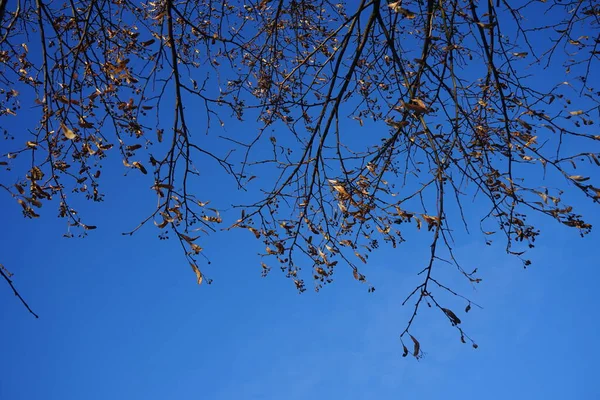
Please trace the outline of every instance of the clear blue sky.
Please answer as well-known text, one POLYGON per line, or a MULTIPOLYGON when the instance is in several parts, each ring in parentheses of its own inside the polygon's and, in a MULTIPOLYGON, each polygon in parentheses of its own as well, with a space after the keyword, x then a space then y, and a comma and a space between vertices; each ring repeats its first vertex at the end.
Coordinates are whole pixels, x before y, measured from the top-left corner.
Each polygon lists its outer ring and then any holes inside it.
MULTIPOLYGON (((596 253, 600 239, 597 229, 583 240, 574 231, 549 220, 540 218, 542 234, 530 256, 535 263, 525 271, 517 259, 504 255, 502 246, 486 247, 479 235, 461 236, 457 250, 464 265, 478 266, 483 283, 463 292, 485 308, 459 313, 466 331, 480 345, 477 350, 462 342, 440 313, 422 312, 414 330, 427 354, 421 361, 403 357, 399 336, 412 310, 399 304, 419 281, 415 273, 427 260, 428 233, 415 231, 396 251, 386 248, 372 255, 364 272, 377 289, 373 295, 340 268, 335 282, 317 294, 309 290, 301 296, 276 268, 266 279, 260 278, 260 245, 248 231, 219 232, 201 242, 213 264, 204 269, 215 283, 199 287, 176 242, 157 240, 157 230, 150 226, 132 237, 121 237, 152 209, 151 177, 134 174, 126 179, 120 166, 104 171, 107 196, 103 205, 84 205, 87 221, 99 227, 84 240, 62 238, 66 224, 54 218, 57 210, 44 206, 41 220, 24 220, 18 204, 3 193, 0 197, 2 228, 0 232, 0 261, 14 274, 15 285, 41 319, 34 319, 16 299, 4 281, 0 281, 0 400, 211 399, 333 400, 420 398, 431 399, 600 399, 597 364, 600 356, 599 296, 600 262, 596 253)), ((593 225, 600 226, 599 211, 586 201, 575 201, 593 225)), ((219 179, 212 179, 207 197, 232 203, 219 188, 219 179)))
POLYGON ((117 177, 105 204, 98 208, 99 229, 86 239, 63 239, 64 223, 53 219, 54 210, 45 210, 47 218, 36 221, 22 219, 14 201, 0 196, 4 230, 0 231, 2 262, 15 273, 15 283, 41 318, 37 320, 27 313, 4 284, 0 287, 0 399, 215 399, 357 399, 410 397, 477 399, 536 399, 600 399, 596 365, 600 355, 597 286, 600 276, 597 250, 598 232, 584 239, 564 227, 546 224, 533 256, 535 265, 524 271, 517 260, 503 255, 500 248, 484 246, 476 236, 464 238, 459 251, 465 263, 479 266, 483 281, 470 296, 486 308, 460 315, 469 334, 479 343, 477 351, 462 343, 439 314, 422 313, 416 330, 427 354, 421 361, 401 357, 402 349, 397 338, 410 309, 399 305, 416 280, 414 265, 425 261, 426 252, 420 251, 419 243, 426 247, 425 233, 416 233, 412 245, 377 253, 366 271, 378 290, 370 295, 347 274, 337 273, 337 282, 317 294, 309 291, 300 296, 275 269, 267 279, 260 279, 258 245, 247 231, 211 237, 205 247, 215 262, 207 270, 216 283, 198 288, 175 243, 158 240, 152 227, 131 238, 119 234, 134 224, 153 199, 139 203, 132 195, 148 184, 117 177))

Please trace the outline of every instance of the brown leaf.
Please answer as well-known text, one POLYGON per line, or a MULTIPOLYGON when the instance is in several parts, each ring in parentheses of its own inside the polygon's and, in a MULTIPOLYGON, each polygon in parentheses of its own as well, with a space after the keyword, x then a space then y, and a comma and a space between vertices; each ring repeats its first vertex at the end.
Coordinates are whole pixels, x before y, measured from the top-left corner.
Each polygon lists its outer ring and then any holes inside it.
POLYGON ((151 39, 140 43, 141 45, 145 47, 149 46, 155 42, 155 39, 151 39))
POLYGON ((401 8, 402 0, 391 3, 389 3, 388 6, 390 8, 395 12, 402 14, 405 18, 409 19, 413 19, 417 16, 416 15, 415 13, 402 7, 401 8))
POLYGON ((409 351, 408 352, 408 348, 404 345, 403 346, 403 352, 402 357, 406 357, 407 356, 409 351))
POLYGON ((461 323, 461 321, 450 309, 442 308, 441 307, 442 310, 448 317, 451 321, 452 325, 457 325, 461 323))
POLYGON ((582 182, 586 181, 590 179, 589 177, 584 177, 580 175, 573 175, 568 177, 573 180, 578 182, 582 182))
POLYGON ((389 119, 385 122, 390 126, 391 126, 395 129, 400 129, 409 125, 411 124, 407 121, 396 121, 392 119, 389 119))
POLYGON ((31 180, 33 180, 34 181, 43 179, 44 175, 43 171, 39 168, 39 167, 35 166, 30 170, 30 174, 31 180))
POLYGON ((166 226, 169 222, 168 220, 164 219, 163 220, 161 223, 157 224, 155 220, 154 223, 157 227, 161 229, 165 227, 166 227, 166 226))
POLYGON ((184 234, 179 234, 179 237, 185 240, 186 242, 191 243, 198 239, 200 237, 198 236, 194 237, 190 237, 184 234))
POLYGON ((61 124, 61 128, 65 137, 70 140, 73 140, 77 138, 77 135, 69 128, 64 124, 61 124))
POLYGON ((422 214, 423 219, 425 220, 428 225, 428 230, 430 230, 435 226, 439 225, 439 220, 441 219, 437 216, 431 216, 424 214, 422 214))
POLYGON ((409 334, 409 335, 412 340, 414 344, 413 355, 414 357, 418 357, 420 352, 420 344, 416 338, 409 334))
POLYGON ((367 262, 365 257, 359 253, 357 252, 355 252, 355 254, 362 262, 366 264, 367 262))
POLYGON ((257 229, 250 227, 248 227, 248 231, 249 230, 254 234, 257 239, 261 238, 260 237, 260 233, 257 229))
POLYGON ((95 125, 93 123, 87 122, 84 118, 80 116, 79 119, 78 123, 80 127, 85 128, 91 128, 95 125))
POLYGON ((427 107, 423 101, 419 99, 412 99, 410 103, 402 102, 402 105, 407 109, 416 113, 426 113, 429 111, 427 107))
POLYGON ((193 250, 195 254, 199 254, 203 249, 198 245, 194 243, 191 243, 190 245, 192 250, 193 250))
POLYGON ((140 162, 134 161, 132 164, 132 166, 140 170, 143 174, 147 174, 147 170, 146 169, 140 162))
POLYGON ((201 272, 197 266, 194 263, 190 263, 191 266, 197 277, 197 282, 199 286, 201 284, 203 280, 203 276, 201 272))

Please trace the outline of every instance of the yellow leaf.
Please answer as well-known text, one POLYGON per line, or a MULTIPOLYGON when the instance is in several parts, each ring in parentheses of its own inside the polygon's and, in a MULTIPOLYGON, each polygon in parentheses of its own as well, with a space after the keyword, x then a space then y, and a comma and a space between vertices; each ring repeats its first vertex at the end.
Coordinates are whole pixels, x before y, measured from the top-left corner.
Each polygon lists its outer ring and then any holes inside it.
POLYGON ((73 140, 77 138, 77 136, 73 131, 64 124, 61 124, 61 128, 66 138, 70 140, 73 140))

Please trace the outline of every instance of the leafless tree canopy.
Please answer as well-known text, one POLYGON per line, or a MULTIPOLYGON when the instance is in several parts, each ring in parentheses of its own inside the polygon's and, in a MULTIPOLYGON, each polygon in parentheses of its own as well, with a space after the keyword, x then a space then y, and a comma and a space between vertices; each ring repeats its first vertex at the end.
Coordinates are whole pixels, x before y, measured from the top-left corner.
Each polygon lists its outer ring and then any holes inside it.
MULTIPOLYGON (((581 175, 573 169, 588 171, 599 164, 598 133, 599 92, 593 86, 600 53, 600 6, 593 0, 496 1, 454 0, 353 1, 255 0, 152 1, 106 0, 0 0, 0 124, 4 138, 0 154, 0 186, 28 218, 37 218, 41 204, 50 202, 80 235, 95 228, 73 206, 78 196, 98 203, 103 200, 100 164, 120 158, 134 180, 137 174, 153 174, 157 205, 131 234, 146 225, 153 225, 179 242, 200 283, 204 280, 202 235, 221 228, 244 229, 264 243, 263 274, 279 266, 300 291, 330 283, 335 270, 340 267, 374 290, 360 268, 379 246, 399 247, 415 229, 428 230, 431 242, 429 262, 416 270, 423 279, 404 302, 415 309, 401 337, 416 358, 423 354, 412 332, 417 311, 427 303, 457 328, 462 341, 470 341, 442 294, 451 294, 469 310, 472 303, 436 277, 437 264, 450 263, 473 285, 480 279, 454 257, 452 232, 480 230, 486 242, 497 241, 528 266, 525 250, 533 246, 539 231, 527 218, 541 213, 586 235, 592 227, 560 197, 564 191, 576 192, 598 204, 600 197, 591 172, 581 175), (200 190, 198 170, 218 167, 241 192, 259 175, 261 197, 239 207, 234 217, 218 212, 231 204, 207 204, 207 192, 200 190), (247 121, 251 134, 222 134, 231 119, 247 121), (29 129, 15 130, 15 121, 29 129)), ((0 270, 14 290, 8 270, 0 270)))

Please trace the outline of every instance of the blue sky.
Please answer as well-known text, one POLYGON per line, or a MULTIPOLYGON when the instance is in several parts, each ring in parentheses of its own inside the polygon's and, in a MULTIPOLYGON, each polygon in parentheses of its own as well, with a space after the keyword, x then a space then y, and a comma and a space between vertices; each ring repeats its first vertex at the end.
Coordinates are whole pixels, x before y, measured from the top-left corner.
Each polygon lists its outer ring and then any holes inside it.
POLYGON ((336 283, 317 294, 309 291, 300 296, 277 270, 262 280, 256 244, 247 231, 213 235, 206 246, 214 262, 209 270, 214 285, 197 287, 191 269, 184 263, 174 242, 158 241, 152 228, 132 237, 119 236, 144 212, 131 195, 145 183, 117 177, 106 201, 97 212, 103 223, 88 239, 63 239, 64 225, 50 216, 40 221, 23 220, 12 202, 1 196, 0 207, 14 210, 3 215, 5 228, 0 235, 3 263, 15 273, 15 283, 41 318, 33 319, 5 286, 0 291, 0 339, 3 345, 0 367, 0 399, 222 399, 391 398, 421 396, 426 398, 499 399, 511 398, 594 399, 600 396, 594 370, 599 355, 596 286, 600 276, 595 248, 598 241, 597 231, 583 239, 565 227, 547 223, 533 255, 534 265, 525 271, 516 259, 505 256, 500 248, 484 246, 476 236, 464 238, 458 251, 466 263, 480 266, 482 283, 466 293, 485 308, 459 314, 467 331, 479 345, 477 351, 460 342, 454 330, 436 313, 421 313, 416 332, 427 354, 421 361, 401 357, 402 349, 397 337, 410 310, 399 305, 416 281, 413 265, 425 261, 426 254, 419 250, 418 231, 413 245, 373 255, 367 273, 378 290, 371 295, 347 274, 338 273, 336 283))
MULTIPOLYGON (((574 231, 547 219, 537 218, 542 234, 530 256, 534 264, 525 271, 518 259, 504 255, 502 243, 489 248, 478 235, 458 235, 456 251, 465 267, 478 267, 483 282, 473 288, 456 279, 453 266, 437 271, 481 306, 466 314, 458 308, 463 327, 479 346, 478 350, 461 343, 455 331, 439 313, 423 310, 413 331, 427 355, 419 361, 403 357, 399 336, 412 310, 400 304, 420 280, 415 274, 427 262, 429 234, 425 230, 406 233, 409 241, 395 250, 385 247, 372 255, 364 271, 377 290, 371 294, 344 269, 336 273, 336 282, 315 293, 310 290, 301 295, 276 267, 267 278, 260 278, 261 246, 248 231, 217 232, 201 242, 213 264, 202 267, 215 283, 199 287, 176 242, 159 240, 152 226, 129 238, 120 234, 131 229, 152 210, 154 203, 150 178, 118 166, 103 170, 107 200, 100 204, 82 204, 87 223, 99 226, 87 239, 65 239, 66 222, 54 218, 56 210, 44 205, 41 220, 23 220, 18 203, 4 194, 0 195, 3 228, 0 232, 0 261, 14 274, 15 285, 41 319, 29 315, 4 282, 0 280, 0 400, 182 399, 395 399, 399 398, 490 399, 598 399, 597 364, 600 354, 597 287, 600 277, 597 249, 600 237, 597 231, 582 239, 574 231)), ((230 204, 236 202, 228 183, 202 168, 206 197, 230 204)), ((575 204, 593 225, 600 224, 598 209, 574 195, 575 204)), ((232 133, 244 125, 231 123, 232 133)))

